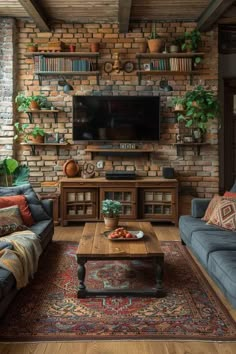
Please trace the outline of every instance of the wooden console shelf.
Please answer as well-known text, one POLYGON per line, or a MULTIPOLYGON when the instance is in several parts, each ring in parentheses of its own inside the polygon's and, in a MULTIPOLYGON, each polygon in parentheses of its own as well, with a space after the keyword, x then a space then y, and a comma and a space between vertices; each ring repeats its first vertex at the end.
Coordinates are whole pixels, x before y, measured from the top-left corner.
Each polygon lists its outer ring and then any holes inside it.
POLYGON ((172 179, 141 177, 134 180, 108 180, 101 177, 99 178, 84 179, 82 178, 63 178, 60 180, 61 200, 61 225, 66 226, 68 222, 91 221, 102 221, 103 217, 100 212, 102 199, 112 199, 120 201, 122 205, 122 209, 121 220, 134 220, 160 222, 170 222, 177 225, 178 221, 178 180, 172 179))
POLYGON ((56 147, 57 155, 59 155, 59 151, 60 147, 67 147, 71 145, 67 143, 32 143, 28 142, 30 143, 20 143, 20 145, 25 145, 26 147, 26 145, 30 146, 32 151, 32 155, 35 156, 36 150, 36 146, 43 146, 41 147, 50 146, 54 146, 56 147))

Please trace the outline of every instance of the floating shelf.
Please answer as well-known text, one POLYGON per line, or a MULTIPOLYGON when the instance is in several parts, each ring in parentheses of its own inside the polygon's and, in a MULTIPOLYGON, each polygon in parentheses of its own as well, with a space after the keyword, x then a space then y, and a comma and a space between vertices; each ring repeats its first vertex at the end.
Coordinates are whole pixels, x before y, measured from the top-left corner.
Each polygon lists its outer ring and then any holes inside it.
POLYGON ((28 146, 32 147, 31 148, 33 156, 35 156, 36 146, 55 146, 57 151, 57 155, 59 155, 59 151, 60 147, 68 147, 71 145, 68 143, 20 143, 20 145, 28 146))
POLYGON ((57 123, 57 118, 59 110, 46 110, 42 109, 40 110, 30 110, 26 112, 29 118, 29 122, 32 123, 33 123, 33 113, 53 113, 54 117, 55 123, 57 123))
POLYGON ((97 81, 97 85, 99 85, 99 71, 36 71, 35 74, 39 76, 39 81, 40 87, 42 84, 42 77, 45 76, 51 75, 62 76, 96 76, 97 81))
POLYGON ((99 56, 99 52, 29 52, 24 54, 25 57, 33 57, 43 55, 41 56, 50 57, 85 57, 98 58, 99 56))
POLYGON ((195 151, 195 154, 200 155, 200 148, 203 146, 207 146, 212 144, 208 143, 202 143, 192 142, 180 143, 181 142, 173 144, 177 147, 177 155, 179 155, 181 151, 183 156, 183 148, 186 146, 192 146, 195 151))
POLYGON ((111 148, 86 148, 85 151, 86 152, 96 153, 102 155, 112 155, 127 154, 131 155, 143 154, 148 153, 149 154, 155 151, 154 150, 153 148, 142 149, 138 148, 134 149, 129 149, 111 148))
POLYGON ((136 54, 136 58, 145 58, 149 59, 149 58, 153 59, 158 58, 192 58, 198 56, 203 56, 206 54, 202 52, 195 53, 197 52, 189 52, 187 53, 138 53, 136 54))

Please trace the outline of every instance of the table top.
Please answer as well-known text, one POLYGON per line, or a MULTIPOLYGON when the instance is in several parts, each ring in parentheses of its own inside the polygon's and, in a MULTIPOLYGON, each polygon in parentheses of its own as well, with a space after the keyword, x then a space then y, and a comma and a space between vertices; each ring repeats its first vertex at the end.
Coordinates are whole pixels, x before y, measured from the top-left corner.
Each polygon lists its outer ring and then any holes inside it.
POLYGON ((160 243, 150 222, 120 222, 118 227, 124 227, 129 230, 142 230, 144 233, 144 238, 137 240, 121 241, 113 241, 108 239, 104 236, 105 226, 103 222, 97 223, 86 223, 83 230, 81 239, 76 253, 78 257, 95 258, 103 257, 107 259, 111 258, 138 257, 143 258, 159 256, 165 256, 160 246, 160 243))

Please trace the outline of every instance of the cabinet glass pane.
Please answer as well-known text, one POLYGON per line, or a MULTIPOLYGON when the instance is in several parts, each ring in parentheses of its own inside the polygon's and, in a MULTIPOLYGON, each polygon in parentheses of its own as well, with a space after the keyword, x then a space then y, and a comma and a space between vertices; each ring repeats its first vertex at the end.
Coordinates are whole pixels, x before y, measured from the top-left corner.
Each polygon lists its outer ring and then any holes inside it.
POLYGON ((67 207, 67 214, 70 215, 75 215, 76 213, 75 207, 71 206, 69 207, 67 207))
POLYGON ((75 193, 67 193, 67 202, 74 202, 75 200, 75 193))
POLYGON ((114 200, 118 201, 122 201, 122 196, 123 198, 122 194, 124 193, 120 192, 114 192, 114 200))
POLYGON ((114 199, 113 196, 113 192, 107 192, 107 191, 104 193, 105 199, 114 199))
POLYGON ((154 201, 162 201, 163 199, 163 193, 158 192, 154 192, 154 201))
POLYGON ((84 214, 84 210, 83 206, 78 206, 77 209, 77 214, 79 215, 83 215, 84 214))
POLYGON ((144 200, 147 201, 153 201, 153 192, 145 192, 144 200))
POLYGON ((85 201, 91 201, 92 200, 91 196, 91 192, 85 192, 85 201))
POLYGON ((152 214, 153 212, 153 210, 152 205, 145 205, 144 208, 144 213, 147 214, 152 214))
POLYGON ((168 215, 172 214, 171 213, 171 206, 164 206, 163 209, 163 214, 168 215))
POLYGON ((154 214, 162 214, 163 212, 163 206, 159 205, 154 205, 154 214))
POLYGON ((93 211, 92 206, 86 206, 85 209, 85 214, 88 215, 92 215, 93 211))
POLYGON ((77 201, 84 201, 84 193, 82 192, 78 193, 77 194, 77 201))
POLYGON ((131 201, 131 196, 133 195, 129 192, 124 192, 124 201, 128 202, 131 201))
POLYGON ((163 201, 171 201, 172 199, 172 194, 170 193, 163 193, 163 201))
POLYGON ((125 205, 124 207, 123 205, 122 211, 123 215, 131 215, 132 213, 132 207, 127 205, 125 205))

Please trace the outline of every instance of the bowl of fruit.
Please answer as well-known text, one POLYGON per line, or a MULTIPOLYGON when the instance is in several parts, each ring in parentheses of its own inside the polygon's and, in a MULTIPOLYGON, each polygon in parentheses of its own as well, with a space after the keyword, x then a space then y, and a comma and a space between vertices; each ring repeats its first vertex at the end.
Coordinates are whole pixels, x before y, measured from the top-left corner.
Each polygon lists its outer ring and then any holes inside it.
POLYGON ((133 241, 138 240, 143 238, 144 234, 143 232, 139 230, 139 231, 128 230, 123 227, 120 227, 116 229, 111 231, 106 231, 105 230, 104 235, 108 240, 115 241, 133 241))

